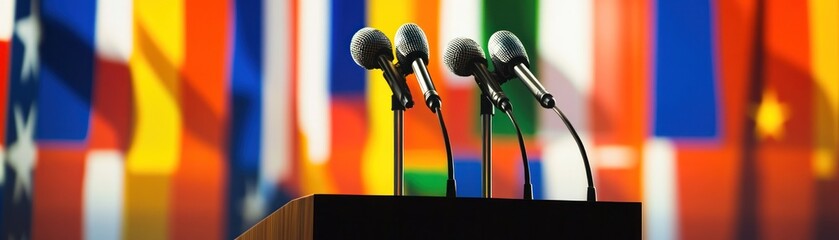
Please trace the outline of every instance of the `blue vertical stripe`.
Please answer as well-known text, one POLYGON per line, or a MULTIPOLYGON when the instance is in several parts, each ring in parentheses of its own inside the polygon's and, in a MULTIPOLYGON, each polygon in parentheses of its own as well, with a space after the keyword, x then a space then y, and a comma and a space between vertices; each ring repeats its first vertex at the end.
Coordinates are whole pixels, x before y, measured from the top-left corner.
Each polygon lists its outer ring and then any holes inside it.
POLYGON ((262 118, 263 40, 263 9, 262 1, 254 0, 237 0, 233 3, 235 9, 232 70, 231 83, 231 119, 229 148, 229 190, 227 222, 228 226, 226 238, 231 239, 236 237, 244 231, 246 227, 243 218, 244 198, 249 188, 254 188, 258 182, 260 159, 261 124, 262 118))
POLYGON ((253 170, 257 170, 259 166, 261 121, 262 111, 261 94, 263 73, 262 58, 263 60, 262 7, 261 1, 245 0, 236 0, 235 5, 235 30, 232 69, 232 107, 231 152, 231 159, 238 168, 253 170))
POLYGON ((654 131, 655 136, 682 138, 710 138, 718 136, 718 111, 713 62, 712 25, 711 0, 658 0, 656 10, 657 17, 655 82, 654 131))
POLYGON ((544 193, 545 189, 542 160, 537 158, 529 158, 529 164, 531 172, 531 182, 533 190, 533 195, 534 199, 545 199, 544 193))
POLYGON ((334 94, 348 93, 363 96, 366 88, 366 70, 360 67, 354 62, 349 53, 349 47, 352 37, 356 31, 366 26, 366 5, 363 1, 345 0, 333 0, 331 10, 331 40, 329 54, 329 84, 330 92, 334 94))
POLYGON ((54 0, 41 0, 42 34, 40 74, 40 85, 38 97, 38 121, 36 133, 38 140, 85 140, 88 132, 94 64, 94 36, 96 9, 96 0, 78 0, 74 1, 54 0))
POLYGON ((457 197, 482 197, 482 186, 481 159, 476 159, 469 158, 465 159, 455 159, 455 176, 457 187, 457 197))

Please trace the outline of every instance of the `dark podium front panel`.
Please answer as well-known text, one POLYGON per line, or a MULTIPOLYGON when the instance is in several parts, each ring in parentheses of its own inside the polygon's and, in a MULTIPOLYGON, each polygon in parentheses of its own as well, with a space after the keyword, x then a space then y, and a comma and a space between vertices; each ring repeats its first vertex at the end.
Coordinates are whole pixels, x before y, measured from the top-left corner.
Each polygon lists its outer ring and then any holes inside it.
POLYGON ((238 239, 399 239, 410 238, 433 239, 577 239, 642 239, 641 203, 568 201, 432 197, 408 196, 334 195, 323 195, 317 194, 293 200, 242 234, 238 239))

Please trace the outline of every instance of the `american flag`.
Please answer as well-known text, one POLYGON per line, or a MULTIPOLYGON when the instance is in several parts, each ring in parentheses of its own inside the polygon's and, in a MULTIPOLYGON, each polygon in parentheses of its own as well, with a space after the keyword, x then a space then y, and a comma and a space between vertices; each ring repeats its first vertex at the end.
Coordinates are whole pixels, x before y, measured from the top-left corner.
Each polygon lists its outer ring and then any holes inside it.
MULTIPOLYGON (((400 25, 413 21, 425 30, 431 47, 429 69, 440 93, 454 153, 459 197, 480 197, 480 154, 479 93, 472 79, 448 73, 440 57, 448 41, 456 37, 469 37, 484 46, 492 32, 509 29, 524 42, 534 71, 581 133, 593 162, 598 201, 643 201, 645 237, 652 239, 834 239, 839 237, 839 46, 839 2, 832 0, 629 0, 559 1, 437 0, 0 0, 0 239, 231 239, 291 199, 313 193, 392 194, 392 133, 389 90, 379 72, 358 68, 349 55, 350 38, 360 27, 376 27, 392 37, 400 25)), ((561 122, 549 111, 541 109, 520 81, 512 80, 502 86, 510 97, 524 131, 537 199, 584 200, 585 174, 575 144, 561 122)), ((409 195, 444 195, 446 173, 445 150, 434 114, 420 106, 405 112, 406 189, 409 195)), ((494 197, 521 198, 522 174, 514 128, 501 113, 494 117, 494 197)), ((407 78, 414 97, 422 96, 414 77, 407 78)))

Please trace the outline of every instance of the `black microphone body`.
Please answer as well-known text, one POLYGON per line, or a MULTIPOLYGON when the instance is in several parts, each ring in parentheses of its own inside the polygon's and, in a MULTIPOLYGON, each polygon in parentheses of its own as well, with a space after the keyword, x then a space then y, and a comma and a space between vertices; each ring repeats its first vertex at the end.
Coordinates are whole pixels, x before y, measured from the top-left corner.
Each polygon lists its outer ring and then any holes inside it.
POLYGON ((496 80, 495 74, 491 73, 485 64, 477 61, 473 63, 473 74, 475 77, 476 82, 481 90, 490 100, 495 106, 505 112, 512 109, 509 100, 506 96, 502 91, 500 86, 496 80))
POLYGON ((381 69, 384 77, 398 103, 404 108, 411 108, 414 104, 404 76, 399 71, 392 62, 393 58, 391 43, 384 33, 375 28, 365 27, 356 32, 353 37, 350 46, 351 54, 354 61, 360 66, 366 69, 381 69))
POLYGON ((386 56, 380 55, 378 58, 379 65, 383 72, 383 76, 386 80, 395 97, 404 108, 411 108, 414 104, 404 76, 398 70, 386 56))
POLYGON ((493 63, 496 68, 496 71, 502 78, 507 79, 518 77, 531 92, 543 108, 552 109, 556 104, 552 94, 549 93, 529 69, 529 59, 521 41, 515 35, 508 31, 502 30, 495 33, 491 36, 488 45, 493 63))
POLYGON ((475 80, 483 94, 498 108, 504 112, 511 111, 512 107, 507 97, 496 80, 496 76, 489 71, 487 67, 487 61, 481 48, 474 40, 466 38, 455 38, 449 44, 445 52, 444 57, 445 63, 450 70, 457 75, 462 76, 474 76, 475 80))

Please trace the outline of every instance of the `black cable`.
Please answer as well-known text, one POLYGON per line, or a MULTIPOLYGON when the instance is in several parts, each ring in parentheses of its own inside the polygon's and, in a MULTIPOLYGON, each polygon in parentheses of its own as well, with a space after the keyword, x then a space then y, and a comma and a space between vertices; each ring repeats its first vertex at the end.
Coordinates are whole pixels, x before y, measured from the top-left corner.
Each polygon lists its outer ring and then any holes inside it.
POLYGON ((527 158, 525 146, 521 130, 515 119, 512 114, 512 110, 505 111, 505 112, 511 121, 514 126, 516 130, 522 158, 524 170, 524 179, 523 198, 527 200, 533 200, 532 186, 531 181, 529 165, 527 158))
POLYGON ((587 201, 592 202, 596 202, 596 194, 594 186, 593 181, 590 164, 583 144, 581 140, 576 131, 570 122, 558 107, 559 106, 554 106, 553 109, 556 114, 560 117, 572 135, 577 145, 584 162, 585 167, 587 176, 587 185, 588 183, 587 192, 587 201))
POLYGON ((440 124, 445 145, 447 154, 448 176, 447 182, 446 197, 456 197, 456 182, 454 176, 454 166, 451 147, 447 129, 444 122, 441 108, 434 109, 440 124))

